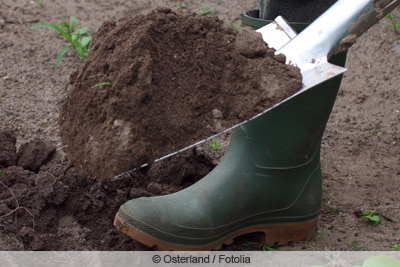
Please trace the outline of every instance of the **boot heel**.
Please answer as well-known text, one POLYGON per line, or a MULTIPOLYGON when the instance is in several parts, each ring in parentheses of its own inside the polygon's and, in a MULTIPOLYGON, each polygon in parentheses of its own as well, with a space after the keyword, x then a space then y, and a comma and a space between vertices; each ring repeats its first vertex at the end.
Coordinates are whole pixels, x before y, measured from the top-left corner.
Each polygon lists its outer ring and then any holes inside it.
POLYGON ((318 226, 318 218, 316 218, 307 222, 288 224, 284 224, 264 227, 261 231, 265 233, 265 243, 267 246, 286 245, 291 242, 296 243, 302 241, 307 240, 315 236, 318 226))

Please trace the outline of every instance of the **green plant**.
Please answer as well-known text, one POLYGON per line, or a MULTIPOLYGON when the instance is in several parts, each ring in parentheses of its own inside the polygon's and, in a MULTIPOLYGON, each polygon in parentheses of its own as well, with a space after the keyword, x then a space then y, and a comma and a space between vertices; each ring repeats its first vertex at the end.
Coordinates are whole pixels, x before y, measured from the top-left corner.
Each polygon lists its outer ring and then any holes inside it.
POLYGON ((391 12, 384 17, 390 20, 392 24, 392 28, 396 33, 400 34, 400 21, 397 20, 391 12))
POLYGON ((0 171, 0 177, 1 179, 4 175, 2 171, 0 171))
POLYGON ((212 142, 214 143, 209 144, 209 146, 211 149, 211 153, 213 154, 215 153, 223 147, 224 146, 217 141, 212 142))
POLYGON ((110 82, 102 82, 97 84, 96 84, 91 87, 93 88, 100 87, 108 85, 112 85, 111 84, 110 82))
POLYGON ((365 210, 361 212, 360 217, 361 218, 365 221, 370 225, 372 226, 376 226, 379 223, 380 219, 380 218, 375 211, 369 210, 365 210))
POLYGON ((364 246, 359 245, 357 240, 353 240, 351 244, 352 250, 355 251, 359 251, 364 249, 364 246))
POLYGON ((207 16, 211 15, 211 11, 212 12, 209 6, 207 6, 205 7, 198 12, 199 15, 202 16, 207 16))
POLYGON ((393 244, 391 248, 392 251, 400 251, 400 244, 393 244))
POLYGON ((87 27, 77 28, 78 24, 76 17, 71 16, 68 22, 63 22, 59 25, 44 23, 35 25, 31 28, 47 28, 55 30, 59 34, 69 43, 62 47, 57 57, 56 66, 60 66, 59 65, 63 57, 69 48, 73 49, 80 60, 84 60, 87 58, 89 51, 89 47, 92 39, 88 36, 89 28, 87 27))
POLYGON ((382 136, 382 132, 380 131, 376 132, 375 131, 374 136, 379 140, 380 140, 382 136))

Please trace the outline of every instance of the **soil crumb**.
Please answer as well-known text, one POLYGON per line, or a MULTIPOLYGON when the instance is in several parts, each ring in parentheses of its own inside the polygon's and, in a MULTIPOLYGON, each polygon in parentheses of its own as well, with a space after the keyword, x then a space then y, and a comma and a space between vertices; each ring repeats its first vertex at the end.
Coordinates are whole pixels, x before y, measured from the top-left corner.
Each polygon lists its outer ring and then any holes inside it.
POLYGON ((168 9, 157 9, 146 15, 123 18, 115 22, 105 22, 94 36, 89 57, 83 66, 71 75, 71 84, 67 98, 61 109, 60 118, 60 132, 62 143, 70 161, 84 174, 92 178, 103 178, 108 179, 185 147, 250 118, 295 93, 301 86, 301 74, 297 68, 287 65, 262 41, 261 35, 247 28, 238 31, 231 28, 215 17, 206 17, 194 14, 178 15, 168 9))

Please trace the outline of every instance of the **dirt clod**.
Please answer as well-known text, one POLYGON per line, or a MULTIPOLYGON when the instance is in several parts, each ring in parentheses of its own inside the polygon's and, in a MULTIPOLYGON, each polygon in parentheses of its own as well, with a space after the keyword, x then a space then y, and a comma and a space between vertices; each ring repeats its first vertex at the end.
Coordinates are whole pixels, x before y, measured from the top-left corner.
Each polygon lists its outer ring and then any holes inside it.
POLYGON ((16 138, 14 134, 12 132, 8 131, 3 131, 5 132, 0 132, 0 167, 6 167, 11 166, 15 164, 17 159, 16 144, 16 138))
POLYGON ((22 145, 18 151, 17 162, 17 166, 23 167, 25 169, 35 172, 37 172, 41 166, 50 160, 56 149, 54 146, 48 144, 39 138, 35 138, 35 139, 28 142, 22 145))
MULTIPOLYGON (((15 250, 42 250, 75 250, 100 249, 108 247, 112 247, 118 250, 123 249, 143 248, 133 241, 118 233, 112 223, 119 206, 133 197, 154 196, 174 192, 192 184, 208 173, 214 167, 200 155, 187 151, 176 157, 167 159, 148 167, 147 171, 137 172, 130 177, 118 181, 99 179, 88 179, 73 169, 67 172, 60 183, 54 183, 56 178, 45 171, 40 171, 36 173, 13 166, 4 170, 4 175, 0 181, 0 220, 1 232, 0 247, 15 250), (170 180, 176 172, 177 166, 185 166, 181 183, 171 186, 170 180), (18 212, 9 213, 10 211, 20 206, 18 212), (11 241, 7 245, 2 243, 2 239, 11 241), (14 237, 23 242, 14 243, 14 237)), ((57 165, 61 167, 66 165, 50 161, 51 166, 57 165)), ((62 172, 63 167, 53 172, 56 175, 62 172)))

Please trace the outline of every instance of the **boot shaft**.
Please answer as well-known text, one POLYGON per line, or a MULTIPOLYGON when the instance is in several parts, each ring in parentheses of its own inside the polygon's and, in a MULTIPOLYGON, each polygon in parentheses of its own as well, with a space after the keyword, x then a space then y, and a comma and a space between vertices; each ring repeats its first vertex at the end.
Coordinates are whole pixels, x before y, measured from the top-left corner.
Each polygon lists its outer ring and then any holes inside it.
MULTIPOLYGON (((300 166, 307 163, 314 157, 319 157, 319 153, 322 136, 334 104, 340 85, 343 76, 341 75, 316 86, 284 103, 261 116, 241 126, 237 131, 243 131, 246 137, 249 142, 255 163, 259 166, 275 168, 284 168, 300 166)), ((257 18, 258 10, 250 10, 241 15, 244 26, 250 26, 254 28, 261 27, 271 22, 268 20, 262 20, 257 18)), ((346 58, 346 51, 330 59, 330 62, 337 65, 344 66, 346 58)), ((305 23, 290 23, 292 27, 299 31, 305 28, 309 24, 305 23)))
POLYGON ((299 166, 307 163, 312 157, 319 156, 319 151, 321 139, 335 101, 341 81, 341 77, 337 77, 317 86, 281 105, 261 116, 241 126, 237 131, 243 131, 252 151, 255 164, 265 167, 283 168, 299 166))

